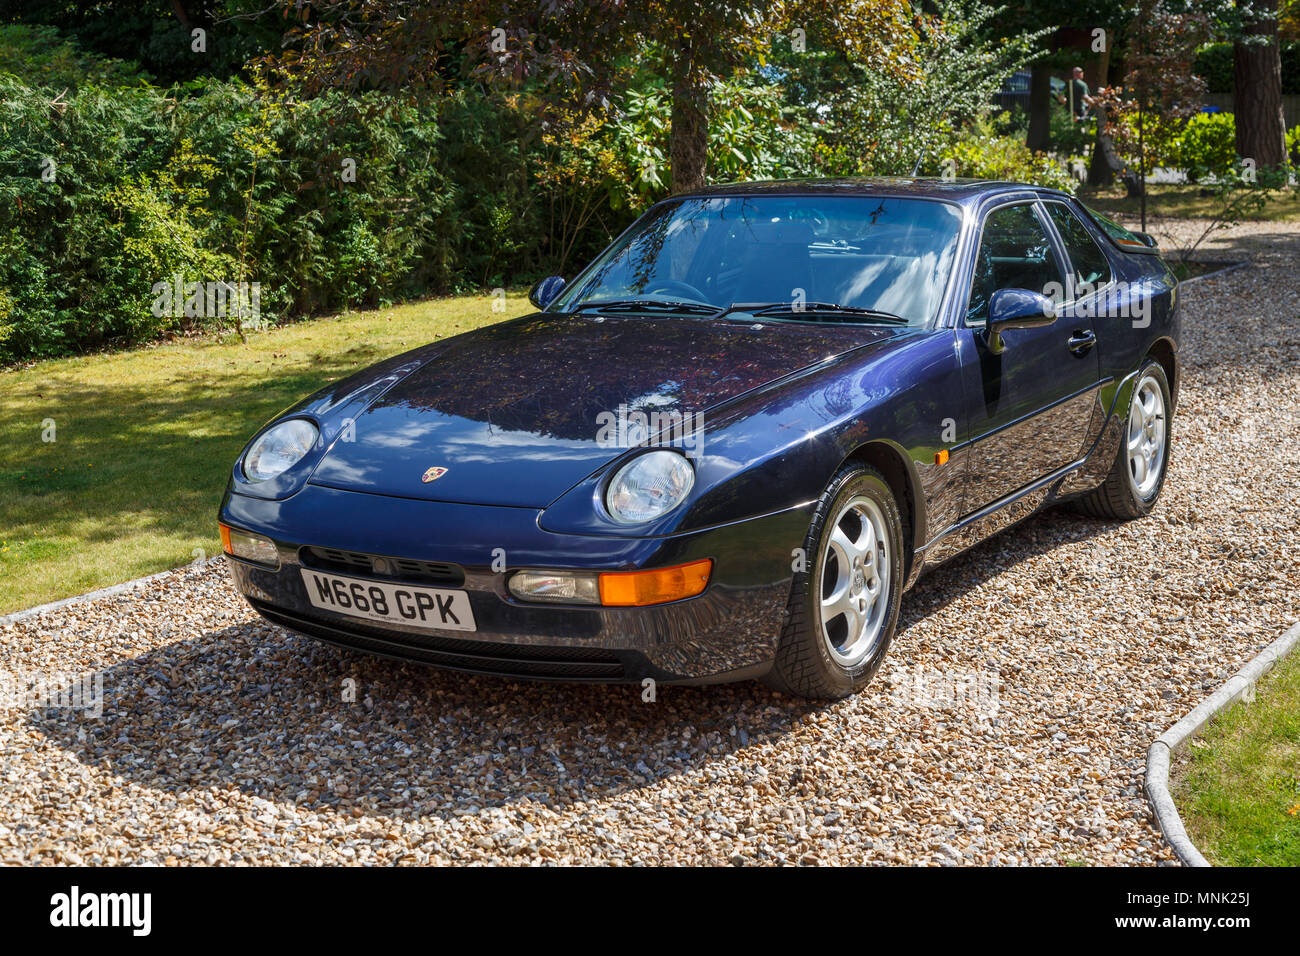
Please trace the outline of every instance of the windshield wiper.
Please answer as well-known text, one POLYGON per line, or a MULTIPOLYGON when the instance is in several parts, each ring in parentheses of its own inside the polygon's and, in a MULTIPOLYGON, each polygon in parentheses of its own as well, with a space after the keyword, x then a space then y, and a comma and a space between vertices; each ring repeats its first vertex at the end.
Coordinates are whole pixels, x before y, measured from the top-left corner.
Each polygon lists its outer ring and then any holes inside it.
POLYGON ((717 317, 724 317, 736 312, 755 316, 768 315, 787 312, 797 315, 806 314, 818 315, 837 314, 865 317, 881 323, 906 325, 910 323, 904 317, 886 311, 832 303, 818 302, 809 302, 797 303, 784 301, 764 303, 734 303, 726 309, 719 313, 717 317))
POLYGON ((638 299, 616 299, 614 300, 591 300, 580 303, 572 307, 571 311, 576 312, 588 309, 599 309, 605 311, 635 311, 643 309, 661 310, 677 313, 714 315, 720 311, 719 307, 701 303, 676 300, 638 299))

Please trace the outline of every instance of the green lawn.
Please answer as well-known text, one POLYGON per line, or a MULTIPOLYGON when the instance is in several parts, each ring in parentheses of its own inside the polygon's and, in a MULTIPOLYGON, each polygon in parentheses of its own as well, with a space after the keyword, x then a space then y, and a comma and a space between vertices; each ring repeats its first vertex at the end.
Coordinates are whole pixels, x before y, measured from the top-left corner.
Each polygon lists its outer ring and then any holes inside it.
POLYGON ((1294 867, 1300 865, 1300 653, 1293 653, 1260 681, 1254 703, 1234 705, 1212 723, 1202 738, 1194 740, 1188 758, 1175 773, 1173 795, 1190 837, 1206 858, 1216 865, 1237 866, 1257 865, 1294 867))
MULTIPOLYGON (((1207 196, 1201 194, 1203 187, 1198 185, 1174 184, 1149 184, 1147 190, 1147 214, 1149 220, 1158 217, 1192 218, 1207 219, 1217 215, 1220 207, 1212 192, 1207 196)), ((1140 216, 1140 200, 1127 198, 1123 185, 1097 190, 1086 188, 1080 190, 1079 197, 1084 203, 1107 215, 1121 214, 1133 218, 1140 216)), ((1300 221, 1300 190, 1289 188, 1281 191, 1258 213, 1243 217, 1243 221, 1300 221)))
POLYGON ((232 461, 255 430, 276 413, 325 384, 387 356, 530 310, 525 297, 509 295, 505 312, 493 313, 488 295, 433 300, 371 312, 301 322, 239 340, 196 339, 126 352, 44 362, 30 368, 0 372, 0 614, 189 563, 198 555, 217 553, 216 512, 232 461))

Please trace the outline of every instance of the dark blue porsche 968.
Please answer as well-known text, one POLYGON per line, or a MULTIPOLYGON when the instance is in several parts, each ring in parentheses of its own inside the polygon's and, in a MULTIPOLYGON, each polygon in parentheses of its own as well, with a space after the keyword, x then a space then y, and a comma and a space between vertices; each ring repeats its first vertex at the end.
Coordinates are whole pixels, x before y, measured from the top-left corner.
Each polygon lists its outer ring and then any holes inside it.
POLYGON ((472 672, 559 680, 705 682, 760 678, 794 694, 833 699, 861 689, 878 669, 896 628, 901 598, 922 571, 1047 506, 1066 501, 1097 517, 1136 519, 1155 506, 1166 474, 1179 381, 1177 283, 1148 236, 1132 233, 1056 191, 994 181, 869 180, 736 184, 657 203, 570 283, 554 276, 533 288, 535 313, 421 347, 330 386, 267 423, 234 464, 219 516, 234 583, 258 612, 287 629, 350 648, 472 672))

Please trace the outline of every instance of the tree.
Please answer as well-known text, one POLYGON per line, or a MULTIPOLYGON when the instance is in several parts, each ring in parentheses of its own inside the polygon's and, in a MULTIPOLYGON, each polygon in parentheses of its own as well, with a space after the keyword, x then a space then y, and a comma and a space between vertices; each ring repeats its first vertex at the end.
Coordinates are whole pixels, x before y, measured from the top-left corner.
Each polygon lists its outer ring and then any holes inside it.
MULTIPOLYGON (((1172 12, 1198 17, 1206 22, 1211 36, 1232 42, 1234 46, 1234 104, 1237 152, 1241 157, 1253 160, 1259 169, 1282 166, 1286 161, 1285 128, 1281 106, 1281 67, 1279 42, 1279 0, 1163 0, 1172 12)), ((1282 7, 1283 16, 1293 11, 1293 3, 1289 0, 1282 7)))
POLYGON ((1260 168, 1274 168, 1286 163, 1285 124, 1282 107, 1281 66, 1277 18, 1278 0, 1258 0, 1253 4, 1238 4, 1243 13, 1242 29, 1234 41, 1234 110, 1236 117, 1236 143, 1239 156, 1253 160, 1260 168))
POLYGON ((306 7, 296 0, 279 0, 285 15, 299 20, 289 37, 289 50, 274 61, 281 74, 310 86, 369 86, 437 92, 464 77, 507 82, 540 94, 542 102, 582 109, 603 109, 632 63, 649 59, 668 83, 672 96, 670 155, 674 191, 694 189, 706 182, 709 90, 721 79, 761 62, 775 35, 798 33, 801 42, 831 44, 872 69, 902 74, 919 69, 908 57, 915 36, 907 0, 716 0, 707 4, 686 0, 559 0, 543 4, 513 0, 329 0, 306 7))
POLYGON ((1047 150, 1051 148, 1050 121, 1052 99, 1051 82, 1054 64, 1043 60, 1059 47, 1058 29, 1066 26, 1107 28, 1123 21, 1128 0, 1035 0, 1034 3, 1004 8, 991 26, 994 36, 1006 38, 1036 31, 1037 42, 1031 72, 1029 103, 1029 122, 1026 143, 1033 150, 1047 150))
MULTIPOLYGON (((901 79, 866 68, 842 54, 827 50, 799 53, 785 43, 775 48, 768 65, 780 79, 785 99, 803 116, 814 118, 817 143, 815 162, 824 175, 907 175, 915 168, 926 174, 941 173, 955 145, 969 138, 979 118, 985 114, 1006 77, 1025 63, 1040 36, 1037 31, 1010 37, 994 37, 990 28, 1004 10, 979 0, 934 0, 931 13, 916 17, 914 57, 926 67, 920 75, 901 79)), ((969 175, 964 166, 957 167, 956 175, 969 175)))
POLYGON ((1208 17, 1190 10, 1178 0, 1139 0, 1131 9, 1125 27, 1126 52, 1124 59, 1126 70, 1123 87, 1102 87, 1094 92, 1093 112, 1097 117, 1097 152, 1110 170, 1124 181, 1129 198, 1142 196, 1145 191, 1145 175, 1167 158, 1177 137, 1189 118, 1198 111, 1206 83, 1192 71, 1197 48, 1208 38, 1208 17), (1138 159, 1136 163, 1126 163, 1123 158, 1138 159))

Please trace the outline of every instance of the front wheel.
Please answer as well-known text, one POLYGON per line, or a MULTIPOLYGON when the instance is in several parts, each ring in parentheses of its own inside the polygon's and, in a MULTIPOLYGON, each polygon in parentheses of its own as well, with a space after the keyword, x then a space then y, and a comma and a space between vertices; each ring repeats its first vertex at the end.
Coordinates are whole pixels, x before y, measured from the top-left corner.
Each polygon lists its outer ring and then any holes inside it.
POLYGON ((773 669, 765 680, 776 689, 810 698, 840 699, 866 686, 879 668, 896 629, 903 579, 903 534, 899 510, 889 486, 878 472, 862 464, 851 464, 839 470, 818 502, 804 547, 804 569, 795 573, 786 622, 773 669))
POLYGON ((1154 507, 1162 489, 1170 453, 1172 406, 1167 376, 1159 362, 1147 360, 1140 369, 1130 403, 1125 431, 1112 468, 1105 482, 1078 501, 1079 509, 1095 517, 1127 520, 1144 516, 1154 507))

